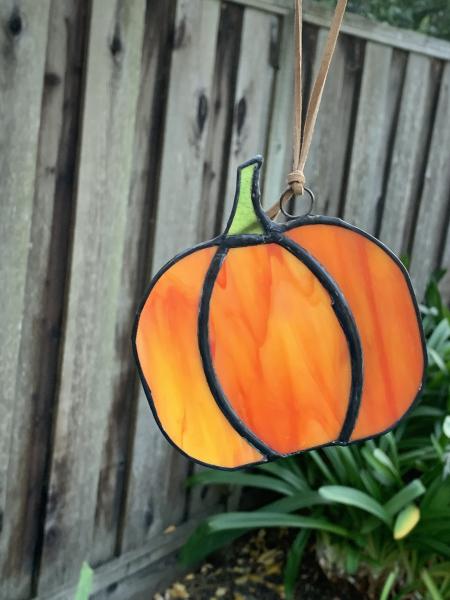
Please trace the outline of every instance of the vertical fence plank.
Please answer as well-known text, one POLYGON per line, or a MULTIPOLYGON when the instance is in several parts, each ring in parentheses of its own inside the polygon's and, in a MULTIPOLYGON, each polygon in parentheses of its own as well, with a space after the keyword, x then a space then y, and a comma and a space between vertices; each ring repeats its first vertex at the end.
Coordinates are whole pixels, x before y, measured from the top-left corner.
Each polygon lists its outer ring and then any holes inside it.
POLYGON ((294 101, 294 58, 295 54, 294 45, 295 36, 293 15, 290 13, 283 18, 280 34, 281 36, 280 51, 275 82, 274 98, 268 138, 266 162, 264 170, 264 206, 270 206, 275 203, 286 185, 286 177, 290 170, 292 162, 292 141, 294 101))
POLYGON ((226 183, 227 165, 227 160, 231 138, 233 115, 233 108, 238 66, 243 17, 244 11, 243 7, 232 3, 223 3, 222 7, 217 46, 217 51, 211 102, 211 114, 206 145, 203 178, 199 233, 200 239, 207 239, 220 232, 221 225, 218 221, 218 212, 223 201, 224 187, 226 183))
POLYGON ((407 230, 411 214, 414 210, 414 204, 417 200, 417 191, 420 187, 421 167, 423 163, 426 144, 427 127, 429 123, 433 86, 431 74, 432 65, 430 58, 411 53, 409 56, 398 119, 398 123, 393 150, 388 182, 386 188, 384 209, 380 235, 380 239, 390 247, 396 253, 406 252, 407 248, 408 234, 407 230))
POLYGON ((449 305, 450 303, 450 221, 447 227, 447 233, 444 245, 443 256, 442 255, 441 268, 447 270, 442 281, 441 280, 440 288, 445 302, 449 305))
POLYGON ((377 208, 381 193, 383 149, 386 142, 386 122, 387 100, 389 96, 390 71, 393 53, 392 48, 374 43, 367 42, 365 52, 365 56, 355 132, 354 136, 344 215, 348 221, 371 232, 375 230, 377 208))
MULTIPOLYGON (((239 60, 244 10, 242 6, 231 3, 222 3, 221 16, 219 26, 211 101, 211 114, 206 144, 202 191, 202 201, 200 213, 199 239, 210 239, 222 229, 218 217, 223 201, 227 175, 227 162, 231 140, 233 117, 233 108, 239 60)), ((228 492, 226 486, 195 486, 188 491, 187 517, 191 518, 201 514, 205 515, 213 509, 217 511, 221 504, 225 505, 228 492)), ((192 469, 193 475, 205 469, 195 464, 192 469)))
POLYGON ((424 293, 428 279, 433 271, 438 265, 439 255, 446 232, 446 221, 450 192, 450 99, 450 63, 446 63, 442 77, 438 103, 434 124, 423 189, 412 249, 410 271, 417 296, 421 299, 424 293))
POLYGON ((6 548, 0 555, 2 577, 0 594, 11 599, 26 596, 39 552, 38 541, 41 529, 42 502, 52 425, 51 415, 56 380, 68 245, 67 241, 72 212, 71 207, 75 154, 78 135, 78 110, 80 98, 80 63, 83 55, 85 6, 66 0, 51 3, 37 163, 33 212, 30 239, 19 361, 21 368, 17 386, 8 471, 7 496, 8 512, 2 537, 6 548), (7 573, 11 568, 14 575, 10 578, 7 573))
MULTIPOLYGON (((70 0, 4 0, 0 5, 0 170, 1 190, 0 213, 0 304, 3 324, 0 357, 0 521, 0 596, 13 600, 30 597, 40 558, 39 593, 45 596, 76 579, 83 558, 96 565, 143 544, 170 525, 207 510, 222 497, 219 489, 205 495, 200 488, 187 497, 183 482, 191 466, 164 441, 138 388, 129 355, 129 331, 145 270, 154 270, 178 251, 211 234, 227 216, 234 194, 237 165, 259 152, 266 154, 264 186, 265 202, 270 205, 282 188, 291 153, 293 46, 291 15, 275 16, 266 3, 263 10, 217 0, 158 0, 146 1, 98 0, 90 3, 90 29, 79 169, 77 161, 78 127, 84 41, 82 29, 88 5, 70 0), (53 449, 50 444, 67 260, 71 246, 64 333, 53 449), (51 467, 45 526, 40 521, 48 459, 51 467), (177 3, 173 49, 168 45, 177 3), (77 206, 72 219, 71 198, 75 188, 77 206), (165 95, 173 52, 169 99, 165 95)), ((346 219, 375 232, 398 252, 412 248, 411 275, 420 298, 433 268, 450 266, 449 196, 450 192, 450 64, 445 62, 436 113, 432 116, 436 60, 410 52, 400 101, 404 54, 389 46, 367 41, 359 101, 355 104, 362 42, 341 36, 328 81, 307 168, 308 183, 318 195, 318 211, 338 214, 341 190, 347 186, 346 219), (348 157, 348 140, 357 103, 353 150, 348 157), (417 224, 413 216, 423 182, 417 224), (423 156, 431 135, 429 157, 423 156)), ((327 32, 319 29, 316 65, 327 32)), ((449 274, 440 285, 445 298, 450 299, 449 274)))
POLYGON ((27 265, 30 249, 37 150, 48 26, 49 1, 45 0, 38 5, 31 0, 18 2, 8 1, 0 3, 0 160, 1 195, 0 200, 0 312, 2 321, 0 351, 0 518, 2 523, 0 541, 0 597, 21 598, 29 592, 31 580, 32 556, 28 555, 26 565, 22 556, 26 525, 21 519, 25 517, 26 497, 15 497, 24 490, 17 479, 21 466, 17 461, 18 453, 25 453, 30 441, 30 430, 22 419, 22 410, 30 410, 29 399, 22 395, 22 377, 27 375, 27 365, 22 365, 19 359, 22 336, 27 334, 24 322, 28 308, 26 293, 27 265))
MULTIPOLYGON (((137 105, 130 190, 128 196, 126 233, 121 272, 120 292, 115 332, 114 357, 115 365, 113 370, 116 381, 107 420, 107 431, 104 437, 97 500, 94 537, 91 556, 94 564, 103 563, 114 555, 120 545, 123 514, 123 506, 126 490, 130 437, 134 435, 134 412, 137 393, 137 370, 131 352, 130 335, 133 325, 136 308, 147 285, 148 249, 152 233, 152 220, 154 212, 164 115, 171 47, 170 39, 172 31, 175 8, 175 0, 152 0, 147 6, 143 46, 139 96, 137 105)), ((142 494, 140 502, 145 503, 145 498, 142 494)), ((152 470, 152 464, 147 464, 147 469, 152 470)))
POLYGON ((87 64, 86 93, 82 125, 82 145, 80 156, 75 226, 71 262, 68 300, 53 453, 39 585, 39 592, 43 594, 77 578, 82 561, 89 558, 94 526, 97 489, 105 424, 114 384, 114 338, 126 217, 126 199, 130 183, 132 145, 139 74, 145 4, 144 0, 128 3, 118 1, 97 0, 92 6, 87 64))
MULTIPOLYGON (((338 41, 323 96, 309 157, 305 171, 308 186, 314 191, 316 198, 315 212, 336 216, 339 213, 351 123, 355 102, 355 89, 361 68, 362 56, 362 45, 357 41, 341 36, 338 41)), ((328 31, 320 28, 315 59, 314 72, 319 68, 328 31)))
MULTIPOLYGON (((203 166, 206 156, 206 142, 211 108, 211 92, 215 59, 215 50, 221 3, 215 0, 178 0, 174 41, 165 124, 164 144, 153 257, 153 271, 157 270, 176 253, 198 241, 199 236, 203 166)), ((144 393, 139 393, 132 463, 130 469, 122 545, 123 552, 137 547, 169 525, 179 523, 185 512, 185 494, 184 481, 188 472, 188 461, 170 447, 159 431, 151 414, 144 393)))
POLYGON ((236 181, 236 172, 239 165, 257 154, 264 154, 267 140, 267 131, 269 119, 275 71, 273 53, 277 53, 279 40, 279 19, 273 15, 251 8, 245 8, 244 18, 234 114, 233 130, 223 211, 222 230, 228 220, 235 193, 236 181))
POLYGON ((188 247, 198 240, 198 231, 200 219, 202 176, 211 107, 211 94, 217 33, 220 13, 220 2, 216 0, 179 0, 170 81, 159 197, 153 258, 154 271, 158 269, 176 253, 188 247))

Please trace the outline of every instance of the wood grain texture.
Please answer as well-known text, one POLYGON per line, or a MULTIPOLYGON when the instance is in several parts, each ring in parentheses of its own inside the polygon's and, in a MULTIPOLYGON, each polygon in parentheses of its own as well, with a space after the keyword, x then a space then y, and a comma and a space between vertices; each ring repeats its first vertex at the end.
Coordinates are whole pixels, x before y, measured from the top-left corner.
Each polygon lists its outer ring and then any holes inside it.
POLYGON ((433 271, 438 265, 440 251, 445 240, 448 211, 450 186, 450 127, 450 63, 446 63, 442 76, 438 102, 425 175, 424 187, 422 193, 412 249, 410 271, 417 296, 421 299, 425 291, 427 282, 433 271))
MULTIPOLYGON (((158 270, 163 262, 184 248, 195 243, 200 237, 198 228, 202 218, 202 203, 203 164, 207 158, 206 143, 213 109, 211 105, 216 38, 220 13, 219 3, 214 0, 206 3, 197 0, 180 2, 177 6, 174 42, 167 105, 167 115, 158 200, 158 210, 152 258, 153 270, 158 270), (183 110, 180 110, 180 97, 184 98, 183 110)), ((162 436, 152 416, 144 393, 140 390, 137 404, 134 436, 123 527, 122 552, 136 548, 169 526, 180 522, 184 514, 186 501, 184 484, 189 468, 188 462, 173 449, 162 436)))
POLYGON ((177 13, 167 111, 170 116, 165 122, 165 140, 163 154, 153 258, 153 272, 157 270, 175 254, 198 241, 198 227, 200 219, 201 193, 207 134, 212 110, 211 101, 215 51, 220 11, 219 0, 180 0, 177 7, 177 13))
MULTIPOLYGON (((232 133, 233 115, 233 106, 239 61, 244 10, 242 6, 232 3, 223 3, 219 22, 213 83, 211 95, 211 113, 206 144, 199 228, 199 239, 209 239, 221 232, 220 211, 223 204, 227 173, 227 162, 232 133)), ((204 486, 198 485, 188 489, 186 510, 189 516, 205 515, 224 507, 228 496, 227 486, 204 486)), ((191 465, 189 472, 197 473, 205 469, 198 465, 191 465)))
MULTIPOLYGON (((92 594, 93 600, 117 600, 138 598, 148 600, 152 592, 156 592, 163 580, 169 578, 170 582, 174 579, 177 566, 174 554, 199 523, 199 519, 191 519, 171 533, 162 534, 153 538, 151 542, 143 545, 137 550, 128 552, 98 567, 94 571, 92 594)), ((35 600, 66 600, 75 596, 76 585, 67 585, 50 594, 39 596, 35 600)))
MULTIPOLYGON (((96 599, 144 598, 175 564, 157 551, 166 546, 163 530, 174 523, 182 537, 186 516, 203 514, 218 502, 229 503, 225 489, 199 487, 187 492, 183 482, 193 467, 162 438, 138 384, 128 345, 133 314, 151 275, 168 257, 221 229, 224 203, 233 201, 237 165, 259 151, 265 154, 265 205, 275 201, 290 167, 292 136, 292 0, 98 0, 89 3, 70 0, 4 0, 0 5, 0 246, 1 312, 0 397, 0 597, 17 600, 39 593, 39 598, 72 598, 81 560, 88 558, 95 567, 96 599)), ((317 210, 335 214, 347 206, 345 216, 371 228, 396 250, 412 256, 412 272, 420 296, 434 267, 450 267, 449 184, 449 43, 347 14, 326 88, 306 175, 317 196, 317 210)), ((309 93, 317 37, 322 45, 332 12, 305 0, 305 95, 309 93)), ((450 274, 440 282, 444 297, 450 301, 450 274)))
POLYGON ((423 163, 433 95, 433 84, 431 74, 432 66, 430 58, 415 54, 409 54, 405 80, 402 92, 402 98, 398 118, 398 122, 390 165, 389 177, 387 182, 380 235, 380 239, 390 247, 396 253, 406 252, 408 241, 408 228, 417 198, 417 191, 420 187, 421 169, 423 163))
MULTIPOLYGON (((305 171, 307 181, 306 185, 312 189, 316 196, 315 212, 322 214, 338 215, 341 205, 346 165, 348 157, 348 147, 352 140, 350 136, 353 112, 357 101, 355 90, 361 71, 363 59, 363 48, 360 42, 341 36, 338 41, 328 79, 325 87, 312 144, 305 171)), ((318 72, 328 31, 320 28, 315 56, 314 73, 318 72)))
POLYGON ((39 554, 40 517, 42 512, 52 428, 52 412, 56 382, 62 313, 68 250, 68 240, 72 217, 72 199, 78 131, 81 73, 84 44, 84 26, 86 11, 83 5, 65 1, 52 1, 48 28, 49 36, 46 60, 33 210, 28 261, 24 311, 19 360, 21 371, 17 386, 7 493, 9 508, 2 538, 6 548, 0 555, 2 575, 0 589, 9 598, 22 597, 24 593, 22 586, 28 584, 32 575, 31 566, 39 554), (6 573, 13 568, 13 577, 6 573))
MULTIPOLYGON (((152 237, 163 130, 163 120, 170 64, 171 38, 175 8, 175 1, 157 0, 147 4, 138 99, 136 111, 135 129, 132 153, 132 170, 128 196, 126 229, 119 290, 118 310, 115 329, 114 358, 114 372, 116 380, 107 419, 107 430, 104 437, 98 489, 92 559, 94 564, 103 563, 120 549, 123 530, 128 514, 124 509, 128 480, 134 476, 132 464, 133 458, 131 446, 135 429, 134 423, 138 390, 136 369, 130 346, 130 338, 137 306, 147 285, 149 262, 148 249, 152 237)), ((157 496, 168 511, 173 507, 173 499, 160 497, 150 476, 152 469, 148 464, 145 473, 138 473, 148 487, 141 486, 140 502, 145 502, 144 498, 157 496)), ((166 444, 158 435, 156 441, 161 446, 166 444)), ((148 440, 149 432, 145 432, 143 440, 148 440)))
POLYGON ((441 268, 445 269, 446 273, 440 284, 440 289, 444 299, 449 305, 450 301, 450 220, 447 229, 447 234, 445 240, 442 258, 441 263, 441 268))
POLYGON ((286 185, 286 176, 291 170, 293 154, 292 143, 292 132, 294 112, 294 26, 291 14, 283 18, 280 31, 281 38, 279 55, 276 67, 274 98, 269 127, 265 167, 264 168, 264 205, 268 207, 273 205, 280 196, 286 185))
POLYGON ((220 211, 223 204, 227 175, 227 164, 231 140, 233 120, 233 107, 240 53, 243 16, 244 12, 242 7, 231 3, 222 4, 214 70, 214 79, 211 98, 211 112, 206 144, 203 174, 202 196, 198 234, 200 239, 210 239, 216 234, 221 233, 220 211))
POLYGON ((28 412, 32 408, 36 372, 34 366, 22 361, 27 359, 26 345, 32 343, 30 324, 39 303, 39 292, 27 276, 28 262, 33 263, 41 248, 33 248, 33 204, 39 129, 47 39, 49 2, 45 0, 38 5, 30 0, 21 2, 5 1, 0 4, 0 153, 0 177, 1 185, 0 208, 0 311, 2 322, 0 339, 0 518, 2 522, 0 544, 0 596, 13 599, 25 596, 30 593, 32 556, 36 533, 36 522, 32 531, 27 531, 27 475, 27 457, 33 423, 28 412))
POLYGON ((293 0, 225 0, 225 2, 240 4, 250 7, 256 8, 262 11, 266 11, 273 14, 280 14, 284 15, 292 12, 293 10, 294 4, 293 0))
POLYGON ((85 99, 82 126, 82 147, 80 153, 74 233, 59 389, 59 401, 56 419, 39 588, 40 594, 46 594, 63 584, 76 580, 82 561, 90 557, 96 507, 97 489, 106 421, 116 381, 114 350, 120 279, 126 221, 126 199, 130 186, 132 147, 139 79, 145 4, 143 0, 130 3, 96 1, 92 8, 87 62, 86 85, 90 92, 85 99))
POLYGON ((222 219, 222 231, 228 220, 234 198, 236 183, 236 175, 238 166, 250 158, 265 153, 275 71, 271 53, 277 51, 279 40, 279 22, 275 16, 248 7, 244 14, 240 59, 234 107, 233 131, 232 136, 222 219))
POLYGON ((381 200, 384 157, 384 152, 386 145, 386 124, 387 101, 389 96, 390 72, 393 52, 391 48, 370 42, 366 44, 362 81, 352 151, 344 214, 346 220, 370 232, 375 232, 378 204, 381 200))

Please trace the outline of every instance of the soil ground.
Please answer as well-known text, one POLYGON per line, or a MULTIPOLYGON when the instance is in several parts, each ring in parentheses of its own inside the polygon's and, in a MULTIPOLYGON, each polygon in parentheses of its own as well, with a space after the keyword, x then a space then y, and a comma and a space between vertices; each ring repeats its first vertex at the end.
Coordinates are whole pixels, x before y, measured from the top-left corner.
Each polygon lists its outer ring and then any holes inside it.
MULTIPOLYGON (((263 529, 252 535, 244 538, 203 565, 198 569, 189 573, 182 579, 174 583, 167 589, 156 594, 153 600, 172 600, 181 599, 204 600, 281 600, 285 599, 283 585, 283 571, 287 552, 292 540, 292 533, 282 530, 273 530, 267 531, 263 529)), ((300 570, 299 581, 295 594, 295 600, 364 600, 363 596, 347 581, 330 582, 317 562, 313 548, 309 548, 304 556, 300 570)))

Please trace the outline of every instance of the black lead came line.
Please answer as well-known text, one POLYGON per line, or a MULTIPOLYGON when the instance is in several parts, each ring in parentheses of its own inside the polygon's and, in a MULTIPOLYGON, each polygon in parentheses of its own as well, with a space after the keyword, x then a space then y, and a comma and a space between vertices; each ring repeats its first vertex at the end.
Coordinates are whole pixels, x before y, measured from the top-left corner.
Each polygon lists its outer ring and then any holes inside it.
MULTIPOLYGON (((350 355, 351 367, 351 387, 346 414, 342 428, 338 438, 334 443, 348 444, 356 422, 359 410, 362 392, 363 380, 363 356, 361 342, 353 315, 340 289, 328 273, 317 260, 296 243, 277 232, 273 231, 266 236, 245 236, 245 240, 240 240, 243 246, 247 245, 266 245, 270 243, 276 244, 288 251, 307 267, 319 281, 331 298, 333 309, 346 338, 350 355)), ((270 448, 259 439, 245 424, 234 411, 219 382, 212 363, 209 339, 209 307, 213 290, 218 274, 230 248, 235 247, 233 237, 223 240, 214 257, 207 272, 201 297, 198 324, 199 347, 205 374, 212 394, 221 410, 232 425, 248 442, 265 455, 268 459, 272 459, 283 456, 270 448)))
POLYGON ((363 357, 362 346, 356 323, 351 310, 341 290, 331 276, 319 262, 303 248, 289 238, 282 235, 274 234, 274 242, 283 247, 304 264, 313 274, 328 293, 332 301, 332 307, 346 338, 350 355, 351 367, 351 386, 348 407, 342 428, 337 441, 341 443, 348 443, 356 423, 360 406, 363 383, 363 357))
POLYGON ((198 335, 199 347, 205 375, 212 394, 218 406, 224 415, 236 431, 255 448, 259 451, 268 459, 273 459, 281 456, 265 444, 250 430, 234 411, 221 386, 213 366, 210 347, 209 332, 209 322, 210 302, 215 283, 218 275, 229 249, 225 245, 220 245, 212 260, 206 275, 202 292, 198 320, 198 335))

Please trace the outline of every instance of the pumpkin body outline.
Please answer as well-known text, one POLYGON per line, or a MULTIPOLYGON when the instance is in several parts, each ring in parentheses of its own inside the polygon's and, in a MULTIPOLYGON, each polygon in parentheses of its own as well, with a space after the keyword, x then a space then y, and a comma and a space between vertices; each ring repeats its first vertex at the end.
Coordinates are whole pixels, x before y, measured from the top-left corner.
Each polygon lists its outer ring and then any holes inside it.
POLYGON ((336 217, 310 216, 296 218, 285 224, 279 224, 272 221, 266 216, 260 204, 259 183, 259 172, 262 162, 261 157, 257 157, 240 166, 238 170, 238 183, 232 213, 225 232, 212 240, 197 245, 179 254, 161 268, 152 281, 137 312, 132 338, 134 352, 140 377, 155 419, 166 439, 183 454, 198 463, 207 466, 227 470, 260 464, 279 457, 296 454, 319 447, 337 445, 345 445, 380 435, 394 428, 398 423, 414 406, 421 392, 426 365, 425 343, 417 304, 409 277, 405 268, 396 256, 376 238, 336 217), (169 435, 160 419, 146 378, 140 363, 137 339, 140 316, 156 284, 175 264, 194 253, 209 248, 217 248, 211 262, 211 268, 217 256, 234 248, 270 244, 278 244, 294 254, 304 264, 313 271, 330 295, 339 312, 346 314, 345 324, 337 317, 351 349, 352 393, 349 400, 346 421, 348 430, 337 439, 286 454, 274 452, 264 443, 259 444, 252 431, 246 428, 233 409, 232 404, 223 392, 211 362, 208 332, 208 321, 205 317, 205 307, 209 307, 210 295, 214 286, 215 278, 206 276, 199 302, 199 315, 198 338, 203 365, 211 392, 218 406, 234 429, 262 454, 262 459, 230 467, 211 463, 192 456, 184 451, 169 435), (325 267, 303 247, 290 240, 286 235, 289 231, 306 225, 331 225, 349 230, 374 243, 393 260, 403 276, 409 291, 419 331, 423 361, 422 375, 416 395, 405 412, 385 430, 370 435, 365 438, 351 439, 351 435, 355 427, 363 385, 363 353, 353 315, 338 284, 332 278, 325 267), (251 192, 254 211, 263 227, 263 233, 244 233, 228 235, 234 219, 240 195, 240 177, 242 170, 253 166, 252 188, 251 192))

